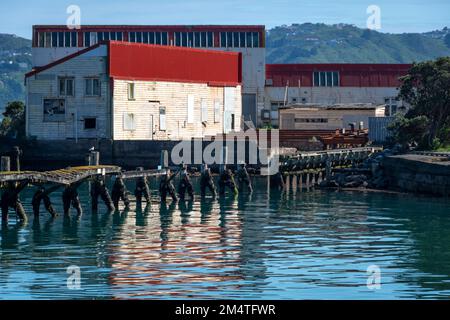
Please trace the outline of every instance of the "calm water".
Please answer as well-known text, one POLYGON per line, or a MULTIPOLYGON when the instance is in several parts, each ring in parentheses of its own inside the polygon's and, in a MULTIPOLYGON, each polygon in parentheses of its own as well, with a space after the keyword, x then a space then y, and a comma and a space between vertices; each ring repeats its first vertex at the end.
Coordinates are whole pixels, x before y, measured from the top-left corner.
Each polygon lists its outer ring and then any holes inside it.
MULTIPOLYGON (((265 187, 261 182, 252 196, 228 197, 219 201, 208 200, 191 204, 161 207, 153 184, 154 202, 146 210, 133 208, 128 212, 109 214, 104 212, 94 215, 90 214, 86 184, 80 189, 85 214, 78 220, 74 212, 69 220, 60 216, 53 220, 44 212, 39 222, 31 217, 27 225, 18 226, 12 216, 8 226, 1 226, 0 241, 0 299, 132 298, 148 298, 303 299, 357 299, 450 298, 450 200, 378 193, 347 192, 343 193, 317 191, 289 194, 272 193, 268 198, 265 187), (372 264, 381 269, 381 290, 369 290, 366 285, 367 269, 372 264), (81 290, 67 289, 67 266, 78 265, 81 270, 81 290)), ((27 212, 31 213, 31 190, 21 195, 27 212)), ((55 201, 57 211, 62 212, 61 201, 55 201)), ((60 192, 52 195, 52 199, 60 199, 60 192)))

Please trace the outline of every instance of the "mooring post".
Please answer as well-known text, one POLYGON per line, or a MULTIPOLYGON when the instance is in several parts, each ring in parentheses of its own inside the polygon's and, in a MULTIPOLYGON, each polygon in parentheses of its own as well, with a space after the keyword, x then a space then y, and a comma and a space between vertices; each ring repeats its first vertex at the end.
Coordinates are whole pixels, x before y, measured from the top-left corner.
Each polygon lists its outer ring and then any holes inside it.
POLYGON ((91 164, 89 165, 95 166, 99 166, 100 161, 100 152, 98 151, 91 151, 90 154, 90 160, 91 164))
POLYGON ((291 179, 289 172, 286 176, 285 182, 286 192, 289 193, 290 187, 290 177, 291 179))
POLYGON ((22 151, 18 146, 14 146, 12 152, 13 155, 15 159, 16 171, 20 172, 20 156, 22 155, 22 151))
POLYGON ((292 190, 294 194, 296 193, 297 189, 297 175, 294 174, 292 177, 292 190))
POLYGON ((6 156, 2 156, 1 159, 1 166, 0 171, 6 172, 11 171, 10 162, 10 157, 6 156))
POLYGON ((300 173, 298 181, 299 191, 302 192, 303 186, 303 175, 301 174, 300 173))
POLYGON ((327 158, 326 163, 325 177, 328 181, 331 177, 331 161, 332 160, 328 159, 327 158))
POLYGON ((306 187, 307 191, 309 191, 310 185, 310 174, 308 173, 306 173, 306 187))
POLYGON ((222 148, 221 159, 220 169, 220 173, 222 173, 226 170, 226 166, 228 157, 228 148, 227 146, 223 146, 222 148))
POLYGON ((85 160, 87 166, 91 166, 91 157, 89 153, 87 155, 86 153, 85 160))
POLYGON ((160 159, 160 168, 161 170, 165 169, 169 166, 169 162, 168 151, 166 150, 161 150, 160 159))

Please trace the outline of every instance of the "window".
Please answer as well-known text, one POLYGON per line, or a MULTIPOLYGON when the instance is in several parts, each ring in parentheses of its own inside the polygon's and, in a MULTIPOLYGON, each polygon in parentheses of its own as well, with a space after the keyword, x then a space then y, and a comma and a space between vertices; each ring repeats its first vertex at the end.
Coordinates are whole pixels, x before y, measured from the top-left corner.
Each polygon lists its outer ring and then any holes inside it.
POLYGON ((163 45, 167 45, 168 43, 168 33, 166 32, 162 32, 161 35, 161 44, 163 45))
POLYGON ((214 42, 213 38, 214 40, 214 36, 213 32, 208 32, 207 35, 208 40, 207 38, 208 43, 207 46, 209 47, 213 47, 214 42))
POLYGON ((188 39, 187 34, 186 32, 182 32, 181 35, 182 42, 181 45, 185 47, 188 46, 188 41, 187 41, 188 39))
POLYGON ((134 100, 135 98, 135 84, 133 83, 128 83, 128 100, 134 100))
POLYGON ((110 40, 110 33, 108 32, 103 32, 103 39, 106 41, 110 40))
POLYGON ((161 43, 161 32, 155 32, 155 40, 156 44, 160 45, 161 43))
POLYGON ((175 38, 175 46, 181 46, 181 33, 179 32, 175 32, 174 36, 175 38))
POLYGON ((201 39, 200 40, 201 36, 200 38, 200 32, 194 32, 194 46, 196 47, 200 47, 201 39))
POLYGON ((77 32, 71 32, 71 46, 73 47, 77 47, 77 32))
POLYGON ((155 44, 155 33, 153 32, 149 32, 149 44, 155 44))
POLYGON ((313 73, 313 78, 314 86, 315 86, 326 87, 324 86, 332 87, 339 86, 339 72, 319 72, 317 71, 313 73))
POLYGON ((226 47, 226 33, 224 32, 220 32, 220 47, 226 47))
POLYGON ((234 47, 238 48, 239 46, 239 34, 238 32, 234 32, 233 35, 233 47, 234 47))
POLYGON ((253 46, 254 48, 259 47, 259 33, 257 32, 253 32, 253 46))
POLYGON ((91 33, 89 32, 85 32, 84 35, 84 47, 88 47, 91 46, 90 41, 91 43, 90 39, 91 41, 91 33))
POLYGON ((71 41, 71 33, 69 32, 65 32, 64 35, 64 46, 66 47, 70 47, 71 41))
POLYGON ((397 98, 385 98, 385 102, 386 106, 385 113, 386 116, 394 116, 397 112, 397 106, 398 102, 397 98))
POLYGON ((135 130, 136 126, 135 121, 135 115, 131 113, 127 114, 124 114, 123 117, 123 130, 127 131, 131 131, 135 130))
POLYGON ((38 32, 39 42, 39 47, 44 47, 45 45, 45 33, 40 32, 39 34, 38 32))
POLYGON ((89 129, 96 129, 96 118, 85 118, 84 121, 84 129, 88 130, 89 129))
POLYGON ((143 43, 148 44, 149 42, 149 33, 147 32, 143 32, 143 43))
POLYGON ((194 34, 191 32, 189 32, 188 35, 188 47, 190 47, 194 46, 194 34))
POLYGON ((51 47, 51 34, 50 32, 46 32, 45 35, 45 47, 51 47))
POLYGON ((58 47, 58 33, 56 32, 52 32, 52 47, 58 47))
POLYGON ((100 96, 100 82, 98 78, 88 78, 86 79, 85 80, 85 95, 88 96, 100 96))
POLYGON ((227 32, 226 35, 226 47, 232 47, 233 41, 233 33, 231 32, 227 32))
POLYGON ((251 32, 247 32, 246 35, 246 39, 247 47, 252 47, 252 34, 251 32))
POLYGON ((58 32, 58 47, 64 47, 64 32, 58 32))
POLYGON ((200 33, 201 37, 201 47, 207 47, 207 34, 206 32, 202 32, 200 33))
POLYGON ((206 99, 202 99, 201 102, 201 121, 203 122, 207 122, 208 120, 208 106, 207 101, 206 99))
POLYGON ((220 101, 216 100, 215 100, 214 105, 214 123, 220 123, 220 122, 221 114, 220 116, 221 106, 220 101))
POLYGON ((138 43, 142 43, 142 33, 140 32, 136 32, 136 42, 138 43))
POLYGON ((240 32, 240 47, 246 47, 246 43, 245 45, 246 39, 246 33, 244 32, 240 32))
POLYGON ((194 95, 188 95, 187 108, 187 123, 194 123, 194 95))
POLYGON ((166 111, 165 107, 161 106, 160 105, 159 112, 159 124, 161 132, 166 130, 166 111))
POLYGON ((44 122, 61 122, 65 121, 65 99, 45 99, 44 98, 43 103, 44 122))
POLYGON ((328 123, 328 119, 324 118, 295 118, 295 122, 298 123, 328 123))
POLYGON ((136 42, 136 32, 130 32, 129 35, 129 41, 132 42, 136 42))
POLYGON ((58 93, 59 91, 59 96, 74 96, 74 78, 62 77, 60 78, 59 79, 59 88, 58 93))
POLYGON ((117 32, 117 41, 123 41, 123 33, 121 32, 117 32))

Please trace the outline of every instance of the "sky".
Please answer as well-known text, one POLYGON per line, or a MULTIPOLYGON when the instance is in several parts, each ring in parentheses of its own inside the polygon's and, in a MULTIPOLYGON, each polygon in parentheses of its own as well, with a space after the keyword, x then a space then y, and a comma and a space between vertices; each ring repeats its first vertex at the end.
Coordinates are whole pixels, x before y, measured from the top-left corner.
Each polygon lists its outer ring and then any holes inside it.
POLYGON ((56 0, 0 0, 0 33, 10 33, 31 39, 32 24, 65 24, 69 15, 66 11, 69 5, 78 5, 81 10, 81 24, 223 24, 259 24, 266 25, 266 29, 285 24, 312 22, 329 24, 346 23, 365 28, 368 17, 367 8, 371 5, 377 5, 381 10, 381 32, 395 33, 432 31, 446 26, 450 27, 450 0, 444 0, 322 0, 160 0, 56 0))

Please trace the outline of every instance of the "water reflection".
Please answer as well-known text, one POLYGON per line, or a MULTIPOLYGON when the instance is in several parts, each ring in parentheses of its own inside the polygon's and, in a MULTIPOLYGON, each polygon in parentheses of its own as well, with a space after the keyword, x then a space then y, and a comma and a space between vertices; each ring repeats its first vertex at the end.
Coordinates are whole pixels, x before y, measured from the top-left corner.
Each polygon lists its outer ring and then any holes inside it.
MULTIPOLYGON (((446 200, 397 195, 357 192, 283 192, 273 191, 268 195, 262 180, 253 193, 184 202, 161 204, 155 191, 152 195, 152 204, 133 203, 130 209, 108 213, 102 205, 97 215, 89 211, 88 187, 82 186, 80 194, 85 212, 80 218, 74 212, 68 217, 61 216, 54 218, 44 214, 38 219, 30 218, 28 224, 18 224, 11 218, 9 224, 2 224, 0 232, 0 298, 245 298, 249 299, 268 298, 333 298, 365 299, 382 298, 450 298, 450 250, 448 246, 450 222, 450 202, 446 200), (366 267, 376 264, 382 270, 382 289, 374 292, 366 288, 366 267), (80 266, 82 273, 82 290, 74 291, 66 288, 67 268, 70 264, 80 266)), ((21 197, 24 204, 30 203, 32 194, 27 192, 21 197)), ((56 211, 62 212, 61 202, 55 198, 56 211)), ((157 189, 153 180, 152 191, 157 189)), ((27 213, 32 209, 26 206, 27 213)))

